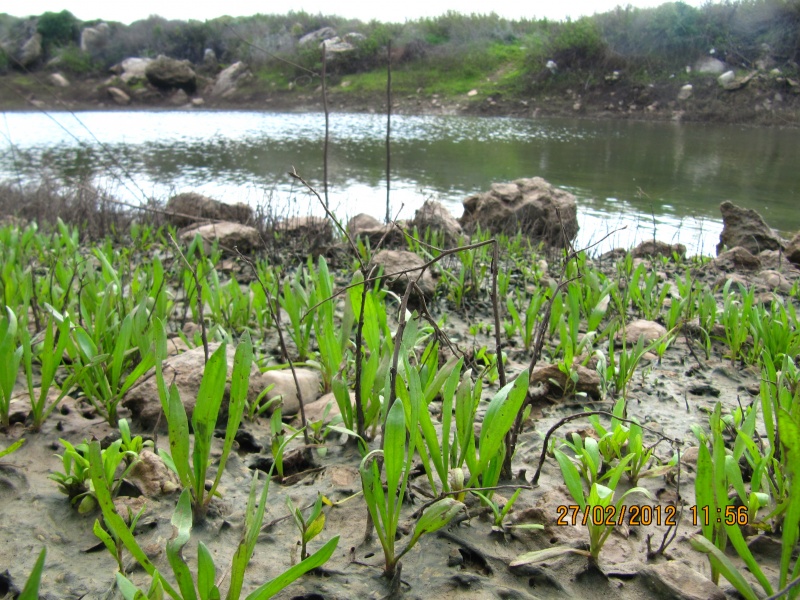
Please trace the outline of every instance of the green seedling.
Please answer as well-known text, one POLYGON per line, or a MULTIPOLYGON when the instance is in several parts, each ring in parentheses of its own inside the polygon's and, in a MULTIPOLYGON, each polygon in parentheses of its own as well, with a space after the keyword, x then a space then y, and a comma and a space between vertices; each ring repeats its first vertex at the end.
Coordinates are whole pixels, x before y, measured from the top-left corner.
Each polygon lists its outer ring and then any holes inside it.
POLYGON ((112 426, 116 427, 118 420, 117 408, 125 393, 135 385, 154 364, 155 358, 153 353, 149 352, 146 357, 135 365, 131 365, 130 353, 137 351, 132 347, 132 336, 134 328, 134 317, 130 313, 123 321, 113 345, 113 351, 109 354, 103 353, 89 334, 83 327, 78 326, 73 329, 73 338, 66 347, 73 361, 73 375, 76 384, 80 386, 87 398, 94 407, 112 426), (126 368, 131 370, 124 378, 126 368))
MULTIPOLYGON (((182 556, 182 550, 190 539, 192 523, 192 503, 190 490, 183 490, 172 518, 176 534, 167 544, 166 554, 177 585, 177 589, 158 571, 139 545, 130 528, 116 511, 110 490, 103 475, 99 443, 93 441, 89 447, 91 475, 105 522, 109 528, 153 580, 148 592, 141 591, 121 573, 117 573, 117 585, 125 600, 154 600, 164 597, 165 593, 175 600, 214 600, 222 597, 216 582, 216 570, 211 553, 201 541, 198 545, 198 565, 196 578, 182 556)), ((241 598, 245 572, 254 551, 265 513, 270 477, 267 478, 260 494, 256 492, 257 474, 253 474, 245 516, 245 525, 241 540, 234 554, 228 571, 230 583, 226 600, 236 600, 241 598)), ((245 600, 264 600, 273 596, 307 572, 324 564, 334 552, 339 540, 337 535, 308 558, 247 595, 245 600)))
POLYGON ((389 410, 385 425, 384 448, 369 453, 362 460, 359 468, 364 496, 371 517, 384 552, 385 563, 384 576, 393 580, 400 559, 412 548, 423 534, 434 532, 447 524, 464 507, 463 503, 449 497, 439 500, 427 508, 418 519, 411 537, 403 549, 398 551, 395 545, 397 537, 400 514, 412 466, 416 436, 412 433, 407 447, 406 442, 407 425, 411 432, 416 431, 420 411, 421 391, 415 390, 410 399, 410 406, 406 409, 402 400, 398 398, 389 410), (386 474, 386 492, 380 474, 378 463, 382 458, 386 474), (409 414, 408 423, 406 417, 407 409, 409 414))
POLYGON ((43 547, 38 557, 22 591, 16 600, 39 600, 39 589, 45 561, 46 557, 46 547, 43 547))
MULTIPOLYGON (((697 516, 701 526, 701 533, 690 540, 694 548, 707 554, 711 563, 712 581, 717 582, 721 573, 747 598, 757 598, 751 587, 723 553, 729 541, 768 595, 773 595, 773 589, 748 547, 736 518, 737 510, 728 495, 729 487, 739 488, 739 495, 744 493, 738 463, 730 460, 726 452, 722 431, 721 406, 718 402, 710 418, 711 433, 709 446, 703 438, 699 447, 695 488, 697 506, 702 507, 697 516)), ((783 546, 781 562, 780 588, 784 587, 788 581, 791 552, 798 540, 798 527, 800 523, 800 500, 791 501, 784 526, 783 546)), ((788 435, 795 460, 800 459, 800 430, 789 416, 784 412, 779 415, 782 432, 788 435)), ((793 479, 793 493, 800 493, 800 478, 793 479)), ((797 561, 792 578, 800 571, 800 561, 797 561)))
MULTIPOLYGON (((95 490, 90 478, 89 445, 85 442, 74 446, 65 440, 59 439, 65 449, 63 455, 55 455, 62 460, 63 472, 54 472, 48 477, 57 483, 61 492, 67 495, 72 505, 77 505, 79 513, 85 514, 94 510, 97 506, 95 490)), ((127 463, 121 474, 117 476, 118 467, 131 456, 130 452, 122 450, 122 440, 117 440, 106 449, 101 452, 102 470, 106 483, 106 487, 115 495, 123 479, 133 466, 134 462, 127 463)))
POLYGON ((19 366, 23 353, 23 346, 16 346, 17 328, 17 318, 11 307, 5 306, 6 316, 0 320, 0 427, 7 428, 9 424, 11 398, 16 380, 19 366))
POLYGON ((36 353, 36 357, 41 366, 39 391, 36 395, 33 380, 33 342, 25 327, 20 330, 23 352, 22 358, 31 406, 31 427, 34 431, 38 431, 44 422, 69 391, 70 386, 69 381, 63 385, 57 398, 48 404, 49 392, 54 383, 56 372, 61 363, 63 354, 69 339, 69 320, 52 316, 45 326, 44 338, 36 353))
POLYGON ((252 364, 252 345, 247 331, 236 349, 231 382, 227 424, 222 452, 212 485, 206 491, 206 478, 211 462, 211 448, 214 431, 219 414, 225 389, 227 370, 226 345, 222 343, 206 363, 192 418, 192 427, 194 434, 194 444, 190 454, 188 419, 177 388, 174 383, 167 392, 160 363, 166 349, 166 334, 163 324, 158 323, 156 330, 156 347, 157 362, 156 375, 160 397, 167 416, 171 454, 161 452, 162 458, 178 474, 182 487, 191 489, 192 504, 196 516, 203 517, 217 489, 234 441, 244 410, 252 364))
MULTIPOLYGON (((101 524, 100 520, 96 519, 93 526, 93 533, 103 544, 118 564, 118 570, 122 575, 126 575, 123 563, 123 556, 124 544, 120 537, 109 527, 104 528, 101 524)), ((127 507, 127 517, 124 522, 129 523, 128 530, 133 536, 137 523, 147 507, 144 504, 141 509, 134 515, 130 507, 127 507)))
POLYGON ((308 517, 304 517, 301 510, 292 503, 291 499, 287 495, 287 505, 301 536, 299 544, 301 547, 301 560, 305 560, 308 556, 307 548, 307 544, 323 531, 325 523, 325 515, 322 511, 322 507, 323 499, 322 495, 319 495, 308 517))
POLYGON ((313 315, 303 316, 316 302, 316 296, 312 278, 300 268, 292 279, 288 278, 284 281, 280 300, 280 304, 289 316, 290 324, 289 333, 297 349, 297 358, 301 363, 308 358, 310 346, 310 340, 313 323, 313 315))
POLYGON ((121 450, 126 453, 126 460, 129 462, 139 456, 142 451, 146 448, 151 449, 155 448, 152 440, 144 440, 140 435, 134 436, 131 435, 130 428, 127 419, 120 419, 118 426, 121 438, 121 450))
POLYGON ((741 298, 737 299, 736 295, 730 291, 732 280, 728 280, 723 289, 723 310, 721 318, 721 322, 725 330, 725 340, 730 350, 729 357, 732 363, 744 358, 744 348, 751 330, 751 322, 753 315, 753 306, 755 299, 755 292, 753 288, 748 292, 741 289, 741 298))
POLYGON ((518 488, 511 497, 502 506, 497 503, 491 498, 478 491, 473 491, 474 494, 479 497, 484 505, 491 508, 493 515, 493 520, 492 531, 496 533, 508 534, 514 529, 539 530, 543 530, 544 526, 540 524, 521 524, 511 525, 503 521, 511 510, 521 492, 521 488, 518 488))
POLYGON ((650 493, 645 488, 637 487, 629 489, 614 503, 615 489, 623 470, 615 469, 606 486, 598 483, 593 483, 588 494, 584 492, 580 474, 571 460, 561 450, 555 449, 554 453, 559 464, 567 487, 579 510, 572 513, 573 523, 579 522, 587 527, 589 534, 589 551, 564 546, 531 552, 520 556, 512 561, 511 566, 530 564, 554 559, 565 554, 576 554, 587 556, 592 564, 597 564, 601 550, 617 523, 617 519, 624 514, 622 509, 625 499, 634 494, 641 494, 651 499, 650 493), (614 515, 613 520, 609 515, 614 515))
POLYGON ((640 263, 633 273, 629 288, 629 294, 634 304, 638 309, 643 319, 653 320, 659 316, 664 303, 670 289, 668 285, 662 286, 661 291, 658 290, 658 274, 654 271, 647 272, 647 268, 644 263, 640 263))
POLYGON ((19 449, 25 442, 25 439, 20 439, 15 442, 11 444, 7 447, 1 450, 0 451, 0 459, 13 453, 19 449))

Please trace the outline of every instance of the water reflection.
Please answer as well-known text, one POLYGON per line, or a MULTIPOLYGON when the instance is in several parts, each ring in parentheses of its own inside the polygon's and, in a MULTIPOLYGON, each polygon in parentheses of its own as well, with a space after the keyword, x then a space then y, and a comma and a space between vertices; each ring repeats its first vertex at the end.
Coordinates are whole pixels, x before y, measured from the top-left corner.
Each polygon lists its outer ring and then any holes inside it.
MULTIPOLYGON (((718 205, 724 199, 758 210, 772 224, 787 232, 800 229, 800 215, 796 209, 800 152, 796 131, 719 126, 607 121, 489 119, 458 117, 397 117, 393 119, 392 170, 392 212, 406 218, 428 198, 438 199, 460 216, 462 199, 496 182, 539 175, 575 194, 579 198, 581 228, 579 244, 587 245, 622 227, 601 246, 626 245, 652 237, 685 243, 692 252, 712 252, 720 229, 718 205)), ((149 196, 165 197, 178 191, 195 190, 227 201, 268 202, 281 212, 321 212, 315 201, 285 174, 292 166, 316 186, 320 186, 323 125, 321 115, 243 112, 163 112, 5 113, 6 146, 14 151, 0 153, 0 179, 36 181, 44 172, 66 182, 91 180, 129 202, 149 196)), ((331 204, 344 216, 366 211, 382 219, 385 212, 384 116, 333 114, 329 170, 331 204)))

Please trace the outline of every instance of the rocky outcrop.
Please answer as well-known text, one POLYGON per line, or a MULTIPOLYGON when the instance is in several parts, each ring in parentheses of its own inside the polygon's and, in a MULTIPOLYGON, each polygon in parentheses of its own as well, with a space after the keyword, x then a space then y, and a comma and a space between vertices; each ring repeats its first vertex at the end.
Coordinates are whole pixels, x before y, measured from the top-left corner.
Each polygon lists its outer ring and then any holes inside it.
POLYGON ((34 66, 42 57, 43 52, 42 45, 42 37, 40 33, 35 33, 22 45, 18 54, 17 60, 22 67, 26 68, 34 66))
POLYGON ((221 249, 234 254, 238 251, 244 254, 250 253, 261 247, 262 243, 258 230, 253 227, 238 223, 223 221, 192 226, 182 231, 179 239, 185 244, 189 244, 199 235, 202 239, 206 255, 210 252, 214 243, 218 242, 221 249))
POLYGON ((177 88, 182 89, 189 94, 193 94, 196 90, 197 86, 197 78, 190 62, 186 60, 177 60, 161 55, 148 64, 145 70, 145 74, 149 82, 157 88, 169 90, 177 88))
MULTIPOLYGON (((573 385, 573 381, 567 382, 567 375, 561 370, 557 364, 542 364, 535 367, 530 379, 530 388, 541 388, 540 395, 562 397, 569 386, 573 385)), ((574 384, 574 392, 583 393, 596 400, 601 398, 601 383, 599 374, 595 370, 579 365, 574 365, 574 369, 577 374, 577 380, 574 384)))
POLYGON ((333 226, 328 218, 316 216, 299 216, 281 220, 275 224, 275 232, 280 234, 283 238, 290 242, 291 246, 304 248, 309 254, 316 255, 333 243, 333 226))
POLYGON ((49 82, 56 87, 63 88, 69 87, 70 83, 68 79, 61 73, 52 73, 48 78, 49 82))
POLYGON ((90 27, 84 28, 81 33, 80 40, 80 47, 82 51, 94 56, 98 54, 106 48, 110 39, 111 33, 111 29, 108 23, 102 22, 90 27))
POLYGON ((800 232, 797 232, 793 237, 788 244, 785 251, 787 259, 794 264, 800 266, 800 232))
POLYGON ((727 67, 725 63, 713 57, 708 56, 700 59, 695 63, 694 68, 695 71, 701 74, 719 75, 726 71, 727 67))
POLYGON ((761 260, 746 249, 740 246, 736 246, 719 254, 715 260, 711 263, 716 269, 728 272, 741 271, 743 270, 748 271, 759 270, 762 266, 761 260))
POLYGON ((728 201, 723 201, 720 206, 723 222, 723 229, 720 235, 720 241, 716 248, 717 254, 721 254, 725 248, 742 247, 754 255, 764 250, 776 250, 785 248, 785 242, 768 226, 760 215, 755 210, 739 207, 728 201))
POLYGON ((632 258, 649 258, 659 256, 663 256, 672 257, 674 253, 681 257, 685 257, 686 253, 686 247, 682 244, 669 244, 664 242, 653 240, 649 240, 641 243, 632 250, 632 258))
POLYGON ((253 221, 253 211, 249 206, 240 203, 232 205, 216 200, 194 192, 185 192, 174 196, 169 199, 166 206, 169 222, 177 227, 184 227, 205 220, 215 220, 235 222, 245 224, 253 221))
POLYGON ((436 232, 441 232, 444 236, 444 242, 445 246, 450 247, 457 246, 460 240, 464 235, 463 229, 447 208, 440 203, 434 200, 427 200, 420 209, 417 210, 414 218, 409 225, 418 229, 420 235, 423 236, 425 231, 429 229, 436 232))
POLYGON ((110 68, 111 72, 119 76, 123 82, 130 85, 138 82, 147 80, 146 73, 146 69, 153 59, 149 58, 129 57, 110 68))
POLYGON ((336 37, 337 34, 334 28, 328 27, 324 27, 307 34, 301 37, 298 41, 298 46, 302 47, 315 45, 332 38, 336 37))
POLYGON ((219 73, 210 94, 213 97, 217 97, 226 98, 235 93, 237 85, 247 80, 252 78, 252 74, 248 66, 244 63, 240 61, 231 65, 219 73))
POLYGON ((110 97, 114 103, 123 106, 129 105, 131 102, 131 98, 126 92, 119 88, 111 86, 113 87, 107 88, 107 92, 110 97))
POLYGON ((362 213, 351 218, 346 227, 348 233, 354 240, 360 237, 367 239, 369 241, 371 248, 375 249, 383 239, 383 246, 394 246, 403 245, 405 242, 405 236, 391 224, 387 225, 382 223, 370 215, 362 213))
MULTIPOLYGON (((666 335, 667 331, 664 326, 653 321, 639 319, 628 324, 625 328, 625 340, 627 344, 636 344, 639 339, 643 339, 645 344, 650 343, 666 335)), ((623 333, 620 330, 618 337, 623 333)))
POLYGON ((478 226, 493 233, 506 233, 513 234, 519 231, 537 241, 541 241, 551 246, 562 247, 567 245, 566 240, 574 239, 579 229, 577 218, 577 204, 574 196, 566 191, 556 188, 540 177, 528 179, 520 179, 510 183, 494 183, 488 192, 471 196, 463 201, 464 213, 460 220, 462 227, 469 233, 473 232, 478 226))
POLYGON ((409 280, 416 281, 419 288, 423 295, 428 298, 432 297, 435 291, 436 284, 430 272, 426 269, 419 280, 420 269, 425 263, 422 258, 412 252, 397 250, 382 250, 373 257, 372 263, 383 268, 384 275, 395 273, 412 269, 417 269, 405 274, 388 278, 388 284, 392 290, 399 294, 404 294, 409 280))

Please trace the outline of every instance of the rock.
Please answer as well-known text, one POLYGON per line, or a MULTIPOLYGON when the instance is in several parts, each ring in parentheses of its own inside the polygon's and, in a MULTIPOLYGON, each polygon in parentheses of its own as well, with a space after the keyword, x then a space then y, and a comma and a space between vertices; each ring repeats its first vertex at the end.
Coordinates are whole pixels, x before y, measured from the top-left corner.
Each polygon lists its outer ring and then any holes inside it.
POLYGON ((327 54, 340 54, 350 52, 355 50, 355 46, 352 44, 338 37, 334 37, 323 41, 320 46, 324 46, 327 54))
POLYGON ((169 99, 169 103, 175 106, 183 106, 189 103, 190 99, 187 93, 182 89, 178 89, 171 95, 169 99))
MULTIPOLYGON (((191 419, 205 366, 204 349, 199 347, 166 359, 163 363, 164 378, 167 384, 174 382, 178 390, 189 419, 191 419)), ((132 388, 127 392, 122 402, 132 413, 134 419, 144 430, 151 430, 160 419, 159 427, 163 432, 167 426, 165 417, 162 413, 154 370, 151 370, 132 388)), ((250 402, 255 402, 258 396, 272 380, 259 372, 258 368, 251 368, 248 398, 250 402)), ((218 421, 218 426, 227 416, 229 393, 229 385, 227 385, 218 421)), ((232 372, 235 349, 232 345, 227 348, 228 379, 232 372)), ((213 353, 221 344, 209 343, 209 354, 213 353)))
MULTIPOLYGON (((566 376, 556 364, 542 364, 535 367, 530 381, 531 387, 542 386, 546 389, 546 395, 556 395, 560 397, 567 385, 566 376)), ((593 399, 600 399, 601 395, 600 383, 600 376, 596 371, 580 365, 573 365, 578 374, 578 381, 574 391, 585 393, 593 399)))
MULTIPOLYGON (((282 416, 291 416, 299 413, 299 401, 297 395, 297 389, 290 369, 267 371, 261 375, 262 389, 270 385, 275 386, 265 396, 269 400, 279 396, 282 398, 282 416)), ((295 372, 304 403, 311 405, 319 398, 320 390, 320 377, 318 371, 304 368, 295 368, 295 372)))
POLYGON ((333 38, 337 35, 335 29, 328 27, 325 27, 309 33, 301 37, 298 41, 298 46, 302 47, 305 46, 315 45, 326 40, 333 38))
POLYGON ((478 90, 476 89, 471 89, 467 94, 468 97, 473 97, 478 95, 478 90))
POLYGON ((717 79, 719 85, 723 88, 731 83, 735 80, 735 73, 730 70, 721 74, 717 79))
POLYGON ((361 237, 367 238, 372 248, 376 248, 379 242, 386 236, 384 242, 384 246, 392 246, 405 245, 405 236, 398 230, 391 225, 384 224, 368 214, 361 213, 351 218, 347 225, 348 234, 354 239, 361 237))
POLYGON ((125 92, 119 88, 115 87, 110 87, 106 89, 108 94, 114 103, 123 106, 129 105, 131 103, 131 99, 129 95, 125 92))
MULTIPOLYGON (((331 405, 327 415, 325 419, 325 423, 329 423, 334 417, 341 414, 339 407, 333 394, 329 392, 313 402, 305 404, 304 409, 307 422, 312 423, 322 420, 328 405, 331 405)), ((350 392, 351 405, 355 403, 355 392, 350 392)))
MULTIPOLYGON (((625 328, 625 340, 627 344, 636 344, 640 338, 644 338, 644 343, 647 344, 654 341, 667 334, 666 328, 658 323, 651 321, 639 319, 628 324, 625 328)), ((619 337, 623 331, 619 331, 618 336, 619 337)))
POLYGON ((218 60, 215 51, 211 48, 205 48, 203 56, 203 66, 206 71, 215 71, 218 67, 218 60))
POLYGON ((647 566, 638 573, 650 588, 659 594, 659 598, 679 600, 725 600, 726 596, 718 586, 697 572, 687 563, 676 561, 671 561, 660 564, 647 566))
POLYGON ((32 66, 41 59, 43 51, 42 50, 42 36, 38 33, 34 33, 21 47, 17 60, 22 67, 27 68, 32 66))
POLYGON ((252 74, 249 68, 245 63, 238 61, 220 72, 210 93, 211 97, 227 97, 235 93, 237 86, 242 82, 252 78, 252 74))
POLYGON ((178 355, 188 351, 192 348, 180 337, 175 337, 167 339, 167 356, 169 357, 178 355))
POLYGON ((729 272, 743 270, 757 270, 762 267, 760 259, 744 248, 737 246, 719 254, 712 263, 717 269, 729 272))
POLYGON ((742 78, 738 78, 728 83, 723 86, 725 90, 731 91, 735 91, 740 89, 747 85, 757 74, 757 71, 753 71, 746 76, 742 78))
POLYGON ((712 57, 703 57, 696 62, 693 70, 701 74, 711 74, 718 75, 723 73, 726 68, 726 64, 720 60, 712 57))
POLYGON ((111 30, 108 23, 102 22, 91 27, 87 27, 82 30, 80 38, 80 47, 82 51, 94 56, 98 54, 107 47, 110 38, 111 30))
POLYGON ((569 241, 574 239, 578 231, 576 198, 566 191, 556 188, 540 177, 528 179, 520 179, 510 183, 494 183, 488 192, 471 196, 463 201, 464 213, 459 221, 466 232, 472 233, 478 226, 493 233, 505 233, 514 234, 519 231, 537 241, 542 241, 551 246, 562 247, 566 246, 565 236, 569 241))
POLYGON ((186 60, 176 60, 160 54, 157 58, 148 64, 145 70, 145 74, 149 82, 156 87, 162 89, 171 89, 178 88, 182 89, 189 94, 193 94, 196 90, 197 84, 196 75, 190 62, 186 60))
POLYGON ((191 243, 198 234, 202 238, 205 252, 209 253, 214 242, 218 241, 220 247, 235 254, 237 249, 245 255, 261 247, 262 243, 258 230, 253 227, 233 222, 222 221, 213 223, 193 225, 182 231, 179 239, 186 244, 191 243))
POLYGON ((692 84, 684 84, 680 89, 677 96, 677 100, 682 101, 689 99, 692 95, 693 91, 693 87, 692 84))
POLYGON ((65 88, 70 86, 70 83, 64 75, 60 73, 53 73, 48 77, 48 81, 53 85, 60 88, 65 88))
POLYGON ((321 250, 331 245, 334 241, 332 224, 327 218, 315 216, 298 216, 278 221, 275 225, 275 231, 291 240, 293 245, 297 245, 307 249, 310 254, 319 254, 321 250))
POLYGON ((791 262, 796 265, 800 265, 800 231, 792 237, 785 250, 786 258, 791 262))
POLYGON ((127 84, 132 84, 141 81, 147 81, 146 68, 154 60, 150 58, 128 57, 120 63, 112 67, 111 71, 119 75, 121 80, 127 84))
MULTIPOLYGON (((406 270, 420 267, 426 263, 422 258, 412 252, 400 250, 382 250, 373 256, 372 263, 377 266, 382 266, 384 275, 395 273, 406 270)), ((427 268, 419 280, 420 269, 407 274, 390 278, 388 282, 391 289, 397 293, 402 295, 405 291, 409 279, 416 281, 421 291, 425 297, 430 298, 434 295, 436 284, 430 272, 427 268)))
POLYGON ((723 222, 723 229, 720 235, 720 240, 716 248, 718 256, 725 248, 740 246, 755 255, 764 250, 784 250, 785 242, 768 226, 760 215, 755 210, 739 207, 728 201, 723 201, 720 206, 723 222))
POLYGON ((773 291, 779 291, 786 294, 790 293, 793 286, 791 282, 780 272, 773 270, 765 270, 758 274, 758 279, 767 286, 767 288, 773 291))
POLYGON ((172 197, 167 201, 166 210, 169 214, 168 219, 171 224, 177 227, 183 227, 194 224, 203 220, 215 220, 228 221, 245 224, 251 222, 253 218, 253 211, 249 206, 240 203, 233 205, 218 201, 194 192, 185 192, 172 197))
POLYGON ((664 242, 649 240, 641 243, 632 250, 632 258, 645 258, 659 256, 665 256, 672 257, 675 253, 684 258, 686 254, 686 247, 682 244, 668 244, 664 242))
POLYGON ((424 236, 426 229, 433 231, 440 232, 444 235, 444 243, 446 247, 453 247, 458 245, 460 240, 464 235, 462 227, 447 209, 440 203, 434 200, 426 200, 422 207, 416 211, 414 219, 410 223, 410 227, 417 227, 420 236, 424 236))
POLYGON ((180 485, 178 478, 164 463, 161 457, 146 448, 139 453, 139 459, 134 465, 126 478, 138 488, 147 498, 156 498, 164 494, 169 494, 179 489, 180 485))

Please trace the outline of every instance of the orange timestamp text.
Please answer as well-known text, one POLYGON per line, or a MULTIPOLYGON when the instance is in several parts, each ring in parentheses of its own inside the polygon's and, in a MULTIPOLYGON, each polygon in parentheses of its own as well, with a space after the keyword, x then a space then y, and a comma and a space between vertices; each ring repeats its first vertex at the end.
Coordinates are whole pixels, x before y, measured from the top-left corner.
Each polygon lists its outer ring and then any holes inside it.
POLYGON ((664 526, 677 526, 678 510, 674 505, 660 505, 635 504, 615 506, 587 505, 582 512, 580 505, 558 505, 556 525, 561 526, 575 525, 612 526, 620 525, 626 523, 632 526, 647 526, 651 525, 664 526))

